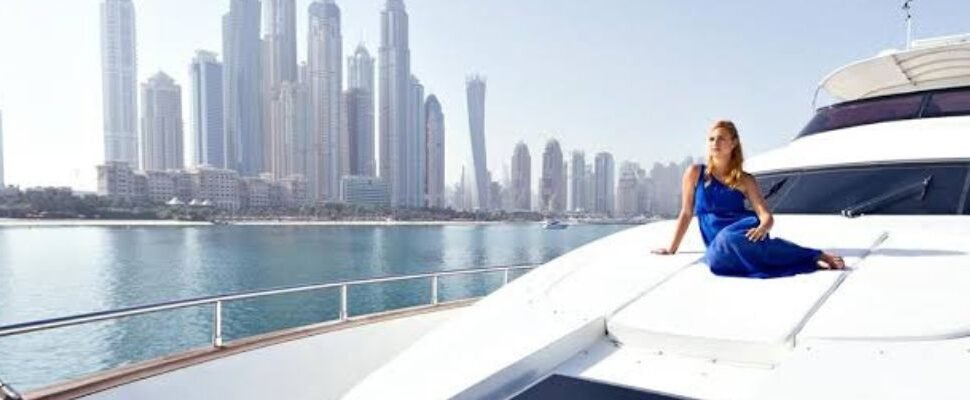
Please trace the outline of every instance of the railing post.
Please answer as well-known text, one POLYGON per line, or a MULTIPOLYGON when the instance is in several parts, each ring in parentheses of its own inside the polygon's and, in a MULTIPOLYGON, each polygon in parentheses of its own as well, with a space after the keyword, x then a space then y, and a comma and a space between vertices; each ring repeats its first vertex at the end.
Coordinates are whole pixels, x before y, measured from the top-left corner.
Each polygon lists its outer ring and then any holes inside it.
POLYGON ((222 301, 216 301, 214 311, 214 321, 213 336, 212 343, 214 347, 219 348, 223 347, 222 328, 222 301))
POLYGON ((439 303, 438 286, 439 276, 436 274, 432 276, 431 286, 432 285, 431 289, 432 297, 431 302, 432 300, 432 305, 436 305, 439 303))
POLYGON ((0 381, 0 400, 22 400, 21 395, 15 390, 10 386, 3 383, 5 382, 0 381))
POLYGON ((340 287, 340 312, 339 317, 341 321, 346 321, 348 318, 348 288, 346 284, 342 284, 340 287))
POLYGON ((510 269, 509 268, 505 268, 503 272, 503 286, 509 283, 510 271, 510 269))

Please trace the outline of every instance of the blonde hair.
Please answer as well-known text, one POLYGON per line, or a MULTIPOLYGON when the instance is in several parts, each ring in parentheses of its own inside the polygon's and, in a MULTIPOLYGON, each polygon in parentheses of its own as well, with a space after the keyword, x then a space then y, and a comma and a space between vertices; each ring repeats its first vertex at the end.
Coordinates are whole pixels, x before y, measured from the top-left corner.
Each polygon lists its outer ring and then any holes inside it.
MULTIPOLYGON (((725 174, 725 185, 730 187, 736 189, 740 186, 742 178, 745 174, 742 168, 744 160, 741 143, 737 129, 732 121, 728 120, 719 120, 714 123, 710 129, 712 131, 719 129, 725 129, 733 139, 736 145, 733 150, 727 166, 727 173, 725 174)), ((705 180, 708 181, 712 178, 715 167, 712 156, 708 153, 708 167, 705 172, 705 180)))

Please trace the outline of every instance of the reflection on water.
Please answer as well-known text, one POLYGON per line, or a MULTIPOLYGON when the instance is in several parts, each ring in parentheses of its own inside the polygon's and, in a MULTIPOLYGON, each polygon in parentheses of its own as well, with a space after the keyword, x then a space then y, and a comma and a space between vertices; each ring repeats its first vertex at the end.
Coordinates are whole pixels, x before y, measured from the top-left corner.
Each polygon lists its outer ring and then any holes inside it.
MULTIPOLYGON (((129 228, 119 227, 31 228, 0 228, 0 325, 209 295, 364 278, 477 267, 542 263, 595 239, 626 228, 622 226, 581 225, 560 231, 547 231, 534 224, 487 225, 371 227, 241 226, 129 228)), ((0 378, 21 390, 35 388, 62 380, 211 343, 213 306, 196 307, 17 336, 0 338, 0 378)), ((339 290, 332 289, 227 303, 224 308, 224 336, 230 340, 279 329, 334 319, 338 316, 339 290)), ((349 292, 349 312, 353 315, 428 303, 431 295, 430 279, 354 287, 349 292)), ((442 278, 438 289, 442 301, 483 295, 502 285, 502 273, 442 278)))

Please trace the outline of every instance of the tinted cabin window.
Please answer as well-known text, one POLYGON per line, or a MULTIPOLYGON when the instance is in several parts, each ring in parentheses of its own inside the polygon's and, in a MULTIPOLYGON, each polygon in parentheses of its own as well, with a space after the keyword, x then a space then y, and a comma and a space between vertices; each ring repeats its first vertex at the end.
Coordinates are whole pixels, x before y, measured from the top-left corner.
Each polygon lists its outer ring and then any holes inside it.
POLYGON ((924 95, 911 95, 909 96, 867 101, 838 104, 826 108, 820 109, 800 134, 799 137, 806 136, 816 133, 856 126, 896 120, 910 119, 918 117, 924 95))
POLYGON ((949 116, 966 115, 970 114, 970 91, 958 91, 960 92, 939 93, 933 94, 927 104, 925 109, 922 114, 923 117, 938 117, 949 116))
POLYGON ((796 138, 832 130, 889 121, 910 119, 970 115, 970 88, 962 87, 939 90, 888 96, 841 103, 818 109, 813 117, 796 138))
POLYGON ((817 214, 840 214, 842 210, 897 193, 902 193, 930 177, 930 181, 923 196, 918 192, 901 195, 869 212, 871 214, 900 214, 911 215, 934 214, 960 214, 966 210, 960 210, 960 200, 964 190, 968 171, 968 163, 937 163, 932 164, 886 165, 783 172, 757 175, 757 179, 771 209, 778 213, 817 214))

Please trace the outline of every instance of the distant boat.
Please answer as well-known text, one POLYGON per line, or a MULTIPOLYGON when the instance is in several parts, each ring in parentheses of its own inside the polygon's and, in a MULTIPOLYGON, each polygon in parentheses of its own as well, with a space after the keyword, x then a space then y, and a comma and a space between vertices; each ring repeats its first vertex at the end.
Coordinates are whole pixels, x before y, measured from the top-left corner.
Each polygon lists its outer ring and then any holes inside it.
POLYGON ((558 220, 547 220, 543 225, 544 230, 545 229, 554 230, 559 230, 566 229, 569 225, 565 223, 558 220))

